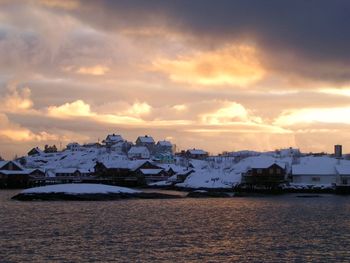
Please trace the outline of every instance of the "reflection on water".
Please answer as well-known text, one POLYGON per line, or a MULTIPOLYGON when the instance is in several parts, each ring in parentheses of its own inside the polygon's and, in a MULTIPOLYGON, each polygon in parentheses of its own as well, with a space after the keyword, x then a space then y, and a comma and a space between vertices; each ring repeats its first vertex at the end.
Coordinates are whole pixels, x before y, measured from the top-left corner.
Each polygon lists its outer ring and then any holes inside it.
POLYGON ((350 261, 349 241, 350 237, 350 198, 326 195, 321 198, 298 198, 294 195, 254 198, 145 200, 128 200, 105 202, 21 202, 8 200, 15 191, 0 191, 0 262, 159 262, 163 261, 192 262, 282 262, 291 261, 298 262, 313 261, 317 262, 350 261))

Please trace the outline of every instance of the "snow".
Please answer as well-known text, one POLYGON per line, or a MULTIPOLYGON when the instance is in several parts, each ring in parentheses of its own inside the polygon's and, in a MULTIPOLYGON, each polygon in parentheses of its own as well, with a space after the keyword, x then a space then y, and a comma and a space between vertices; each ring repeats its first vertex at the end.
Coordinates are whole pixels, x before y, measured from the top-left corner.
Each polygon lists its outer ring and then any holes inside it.
POLYGON ((138 138, 140 142, 145 143, 155 143, 154 139, 150 136, 146 136, 148 135, 144 136, 139 136, 138 138))
POLYGON ((337 174, 342 175, 350 175, 350 165, 336 165, 335 168, 337 172, 337 174))
POLYGON ((78 194, 98 194, 119 193, 129 193, 131 194, 136 193, 140 193, 140 191, 134 190, 129 188, 99 184, 56 184, 58 185, 53 185, 38 187, 27 189, 21 192, 23 194, 47 193, 55 193, 78 194))
POLYGON ((110 143, 114 142, 118 142, 123 141, 123 139, 121 135, 117 135, 113 134, 112 135, 108 135, 105 140, 107 142, 112 142, 110 143))
POLYGON ((292 166, 292 174, 295 175, 335 175, 336 173, 335 167, 338 163, 339 165, 343 164, 350 163, 350 161, 344 160, 339 160, 325 156, 318 157, 308 156, 310 157, 301 158, 300 160, 300 164, 296 164, 292 166))
POLYGON ((205 151, 200 149, 192 149, 187 151, 189 152, 189 153, 193 155, 204 155, 209 154, 205 151))
POLYGON ((172 145, 170 141, 162 140, 164 141, 158 141, 158 145, 166 147, 172 147, 172 145))
POLYGON ((162 171, 164 170, 162 169, 141 169, 139 170, 143 173, 141 174, 148 175, 157 175, 162 171))
POLYGON ((131 147, 128 153, 129 154, 149 154, 149 152, 147 148, 143 146, 135 146, 131 147))

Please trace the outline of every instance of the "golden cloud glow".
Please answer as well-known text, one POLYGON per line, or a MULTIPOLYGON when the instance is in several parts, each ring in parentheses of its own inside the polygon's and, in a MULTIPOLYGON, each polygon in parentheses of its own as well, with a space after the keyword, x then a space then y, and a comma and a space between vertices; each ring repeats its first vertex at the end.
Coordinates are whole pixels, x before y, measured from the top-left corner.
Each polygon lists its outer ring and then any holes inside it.
POLYGON ((144 115, 149 114, 151 110, 151 106, 148 104, 144 102, 142 103, 136 102, 128 109, 127 109, 125 113, 132 116, 140 116, 144 115))
POLYGON ((264 70, 258 58, 257 50, 254 47, 245 45, 239 45, 237 46, 230 46, 216 51, 196 53, 192 56, 180 57, 174 60, 168 59, 158 59, 153 64, 153 69, 160 72, 167 74, 172 81, 179 82, 183 82, 192 84, 209 85, 221 85, 223 84, 245 86, 261 79, 264 74, 264 70))
POLYGON ((31 93, 30 88, 26 87, 22 89, 17 89, 16 85, 10 85, 8 88, 9 93, 1 100, 2 104, 2 109, 3 111, 12 112, 19 112, 29 110, 33 107, 33 103, 30 97, 31 97, 31 93))
POLYGON ((350 118, 349 120, 350 112, 350 107, 340 107, 336 108, 317 108, 303 109, 299 109, 284 111, 274 122, 274 124, 282 126, 288 126, 301 123, 335 123, 350 124, 350 118))
POLYGON ((77 101, 70 103, 66 103, 60 106, 50 106, 48 109, 48 114, 53 117, 59 118, 74 117, 86 117, 95 115, 91 113, 90 106, 90 105, 81 100, 77 100, 77 101))
POLYGON ((317 90, 322 93, 335 95, 346 96, 350 96, 350 88, 339 88, 341 89, 333 88, 325 88, 317 90))
POLYGON ((257 123, 261 123, 262 122, 261 118, 256 117, 249 114, 249 113, 245 108, 244 106, 235 102, 225 102, 222 108, 219 109, 212 113, 209 113, 201 115, 201 121, 206 124, 213 125, 219 125, 230 124, 236 122, 242 122, 253 121, 257 123))
POLYGON ((174 105, 173 108, 177 111, 183 111, 187 109, 187 106, 182 104, 178 104, 180 105, 174 105))
POLYGON ((97 66, 87 67, 80 67, 77 71, 76 69, 76 73, 81 74, 88 75, 101 76, 106 74, 110 69, 109 67, 100 65, 95 65, 97 66))

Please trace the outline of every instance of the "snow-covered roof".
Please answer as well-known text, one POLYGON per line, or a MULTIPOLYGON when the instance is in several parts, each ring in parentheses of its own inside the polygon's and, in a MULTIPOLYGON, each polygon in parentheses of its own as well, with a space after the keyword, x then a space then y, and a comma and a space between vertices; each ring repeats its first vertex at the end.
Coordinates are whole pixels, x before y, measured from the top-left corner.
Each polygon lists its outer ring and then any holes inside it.
POLYGON ((143 153, 149 154, 149 150, 144 146, 133 146, 133 148, 132 146, 128 152, 128 154, 145 154, 143 153))
POLYGON ((8 161, 0 161, 0 169, 7 164, 8 161))
POLYGON ((109 161, 103 161, 101 162, 106 168, 111 169, 115 168, 116 169, 129 169, 129 162, 126 160, 113 160, 109 161))
POLYGON ((141 174, 148 175, 156 175, 160 173, 163 169, 141 169, 139 170, 143 173, 141 174))
POLYGON ((204 155, 209 154, 205 151, 200 149, 192 149, 188 150, 189 153, 193 155, 204 155))
POLYGON ((341 175, 350 175, 350 165, 336 165, 335 168, 338 174, 341 175))
POLYGON ((138 139, 140 142, 145 143, 155 143, 154 139, 150 136, 146 135, 144 136, 139 136, 138 139))
POLYGON ((74 173, 79 169, 75 168, 62 168, 58 169, 55 169, 55 173, 58 174, 58 173, 63 174, 72 174, 74 173))
POLYGON ((2 168, 6 165, 11 162, 15 165, 19 167, 20 169, 24 170, 24 168, 21 164, 16 161, 0 161, 0 170, 2 170, 2 168))
POLYGON ((255 158, 257 159, 253 162, 252 163, 250 167, 254 169, 264 169, 268 168, 273 165, 275 164, 279 166, 285 170, 286 164, 287 163, 279 162, 270 158, 255 158))
POLYGON ((33 152, 31 151, 35 151, 39 154, 45 153, 38 147, 35 147, 31 149, 28 153, 33 152))
POLYGON ((26 175, 30 173, 30 171, 28 170, 0 170, 0 174, 13 175, 13 174, 17 175, 21 174, 19 175, 26 175))
POLYGON ((150 162, 146 160, 132 160, 134 161, 129 161, 128 166, 128 167, 130 170, 134 171, 136 170, 147 162, 150 162))
POLYGON ((292 174, 295 175, 334 175, 336 174, 335 165, 337 164, 337 160, 329 157, 327 156, 315 157, 311 156, 313 157, 302 158, 300 164, 296 164, 292 165, 292 174))
POLYGON ((111 134, 112 135, 107 135, 107 136, 105 140, 105 141, 110 142, 116 142, 123 141, 123 139, 121 135, 111 134))
POLYGON ((162 141, 158 141, 158 143, 157 144, 161 146, 172 147, 172 143, 169 141, 164 140, 162 141))

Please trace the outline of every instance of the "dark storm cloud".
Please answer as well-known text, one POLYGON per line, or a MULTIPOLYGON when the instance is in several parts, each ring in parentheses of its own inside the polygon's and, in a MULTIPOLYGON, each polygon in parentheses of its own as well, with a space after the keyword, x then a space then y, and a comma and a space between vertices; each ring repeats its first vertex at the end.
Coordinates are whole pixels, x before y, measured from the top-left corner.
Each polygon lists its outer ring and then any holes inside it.
POLYGON ((349 50, 350 42, 350 31, 348 26, 350 22, 350 2, 342 0, 329 1, 325 0, 310 1, 250 0, 231 0, 211 1, 207 0, 175 1, 154 0, 146 1, 82 1, 80 8, 71 12, 86 22, 105 30, 123 29, 125 27, 164 27, 188 33, 213 46, 222 44, 242 38, 256 43, 267 53, 266 60, 268 65, 284 72, 291 70, 300 75, 304 75, 311 78, 322 78, 337 81, 347 81, 350 77, 350 71, 343 69, 350 64, 350 54, 349 50))

